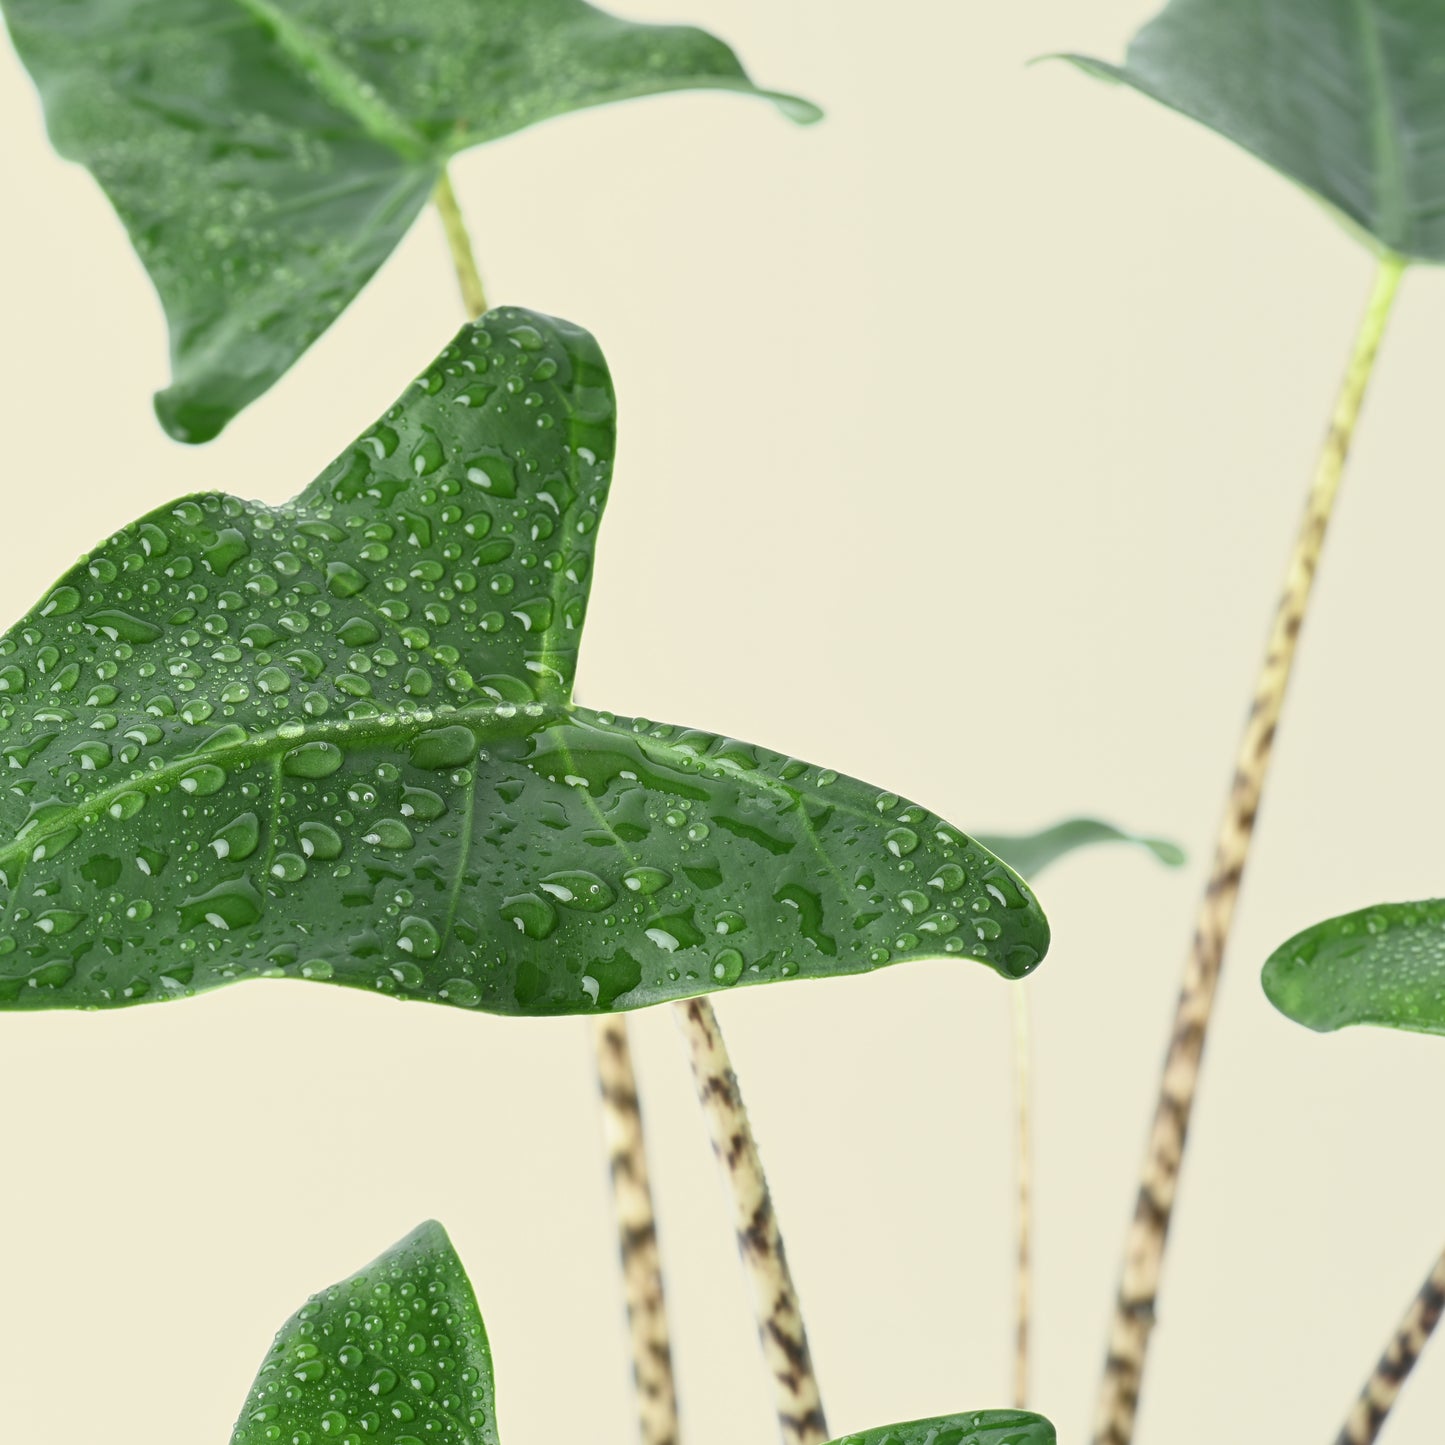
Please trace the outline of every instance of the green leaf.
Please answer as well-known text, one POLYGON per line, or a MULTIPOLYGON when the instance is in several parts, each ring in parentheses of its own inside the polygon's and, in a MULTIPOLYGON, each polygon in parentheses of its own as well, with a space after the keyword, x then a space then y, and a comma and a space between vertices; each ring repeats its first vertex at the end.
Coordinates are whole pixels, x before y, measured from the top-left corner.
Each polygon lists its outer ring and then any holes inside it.
POLYGON ((844 1437, 831 1445, 1056 1445, 1056 1428, 1047 1420, 1037 1415, 1013 1410, 964 1413, 927 1419, 870 1430, 844 1437))
MULTIPOLYGON (((442 1226, 429 1221, 357 1274, 313 1296, 278 1332, 234 1429, 231 1445, 273 1445, 279 1441, 363 1440, 378 1445, 497 1445, 493 1367, 485 1329, 470 1281, 442 1226)), ((832 1445, 1056 1445, 1055 1429, 1040 1416, 1014 1411, 968 1412, 848 1435, 832 1445)))
POLYGON ((276 508, 206 493, 161 509, 120 532, 73 568, 0 643, 0 1007, 111 1007, 201 991, 235 979, 279 974, 504 1013, 551 1014, 630 1008, 745 983, 857 973, 908 958, 959 954, 1016 978, 1032 970, 1047 946, 1048 927, 1029 889, 992 855, 927 810, 836 773, 717 735, 577 708, 569 698, 615 443, 614 400, 606 365, 592 337, 567 323, 507 308, 466 329, 385 416, 293 502, 276 508))
POLYGON ((1445 149, 1438 140, 1445 127, 1445 87, 1441 83, 1438 58, 1445 50, 1445 9, 1435 0, 1174 0, 1134 37, 1122 67, 1079 55, 1064 56, 1096 76, 1122 82, 1231 139, 1325 201, 1336 213, 1391 252, 1425 262, 1445 262, 1445 149))
POLYGON ((470 1281, 443 1227, 434 1221, 424 1224, 357 1274, 313 1296, 279 1330, 235 1426, 231 1445, 274 1445, 280 1441, 366 1441, 374 1445, 496 1445, 494 1372, 485 1328, 470 1281))
POLYGON ((279 378, 343 310, 393 250, 429 198, 451 154, 581 108, 681 89, 721 89, 769 96, 798 121, 817 119, 817 109, 795 98, 756 90, 729 47, 697 28, 627 23, 578 0, 412 0, 389 8, 323 0, 0 0, 15 46, 40 87, 53 143, 62 154, 89 167, 114 204, 159 292, 169 322, 174 382, 156 398, 161 423, 180 441, 205 442, 279 378))
POLYGON ((1059 858, 1077 849, 1099 843, 1119 842, 1139 846, 1168 866, 1181 866, 1186 859, 1183 850, 1170 841, 1126 831, 1098 819, 1080 818, 1065 821, 1031 834, 1015 835, 978 835, 979 842, 1025 877, 1032 878, 1059 858))
POLYGON ((1379 905, 1323 921, 1295 935, 1272 954, 1262 969, 1262 987, 1275 1007, 1295 1021, 1323 1033, 1355 1024, 1371 1024, 1426 1033, 1445 1034, 1445 899, 1379 905))

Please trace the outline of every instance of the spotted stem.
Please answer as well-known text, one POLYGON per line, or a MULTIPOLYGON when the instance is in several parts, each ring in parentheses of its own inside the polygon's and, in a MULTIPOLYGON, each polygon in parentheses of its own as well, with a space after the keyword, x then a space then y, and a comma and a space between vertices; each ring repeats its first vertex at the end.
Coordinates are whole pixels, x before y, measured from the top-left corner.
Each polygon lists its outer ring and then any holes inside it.
POLYGON ((1198 910, 1192 946, 1187 960, 1123 1258, 1093 1436, 1094 1445, 1130 1445, 1155 1316, 1161 1271, 1213 1003, 1296 650, 1338 489, 1375 361, 1406 262, 1388 253, 1381 261, 1322 449, 1292 553, 1237 757, 1209 878, 1198 910))
POLYGON ((706 1120, 711 1144, 729 1190, 739 1250, 752 1292, 760 1343, 774 1382, 774 1399, 783 1445, 822 1445, 829 1436, 797 1292, 789 1268, 767 1179, 716 1013, 706 998, 695 998, 672 1005, 689 1055, 697 1093, 706 1120))

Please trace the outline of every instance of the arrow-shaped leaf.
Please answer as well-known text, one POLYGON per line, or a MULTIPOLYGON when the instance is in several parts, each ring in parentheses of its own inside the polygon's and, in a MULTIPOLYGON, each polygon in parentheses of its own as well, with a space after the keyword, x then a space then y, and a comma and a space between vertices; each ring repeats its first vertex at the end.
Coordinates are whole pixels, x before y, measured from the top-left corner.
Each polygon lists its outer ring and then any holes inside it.
POLYGON ((1401 256, 1434 263, 1445 261, 1445 101, 1440 78, 1445 59, 1445 9, 1435 0, 1174 0, 1134 37, 1122 67, 1084 56, 1066 56, 1094 75, 1120 81, 1224 135, 1318 196, 1351 224, 1401 256))
POLYGON ((1006 835, 978 834, 978 841, 1023 876, 1030 879, 1062 857, 1078 849, 1102 843, 1125 843, 1144 849, 1166 866, 1178 867, 1186 860, 1183 850, 1170 841, 1121 829, 1107 822, 1090 818, 1078 818, 1064 821, 1030 834, 1006 835))
MULTIPOLYGON (((321 0, 0 0, 15 46, 39 85, 56 149, 89 167, 115 205, 160 294, 170 325, 173 382, 156 400, 161 423, 179 440, 206 441, 273 383, 338 316, 399 242, 429 197, 450 155, 569 111, 645 95, 701 87, 759 94, 729 47, 699 29, 627 23, 578 0, 413 0, 387 8, 321 0)), ((816 109, 789 96, 771 95, 794 119, 816 119, 816 109)))
POLYGON ((115 1006, 191 993, 246 976, 297 976, 508 1014, 630 1008, 742 983, 856 973, 917 956, 963 955, 1017 978, 1034 967, 1047 945, 1047 926, 1027 886, 985 850, 927 810, 836 773, 713 734, 581 709, 568 700, 614 451, 614 399, 602 353, 583 330, 530 313, 503 309, 468 327, 390 411, 295 501, 276 508, 206 493, 151 513, 84 558, 0 644, 0 1007, 115 1006))
MULTIPOLYGON (((313 1296, 278 1332, 234 1429, 231 1445, 273 1445, 279 1441, 362 1441, 388 1445, 497 1445, 496 1408, 492 1361, 485 1330, 469 1278, 442 1226, 429 1221, 357 1274, 313 1296)), ((970 1412, 850 1435, 833 1445, 1055 1445, 1055 1429, 1041 1417, 1014 1411, 970 1412)))
POLYGON ((279 1330, 232 1433, 232 1445, 274 1445, 278 1442, 364 1441, 392 1445, 497 1445, 493 1365, 485 1329, 470 1280, 443 1227, 431 1220, 353 1276, 313 1296, 279 1330))
POLYGON ((1263 967, 1262 982, 1270 1001, 1288 1017, 1317 1031, 1330 1032, 1353 1024, 1371 1024, 1426 1033, 1445 1034, 1445 899, 1384 904, 1332 918, 1304 930, 1276 949, 1263 967))

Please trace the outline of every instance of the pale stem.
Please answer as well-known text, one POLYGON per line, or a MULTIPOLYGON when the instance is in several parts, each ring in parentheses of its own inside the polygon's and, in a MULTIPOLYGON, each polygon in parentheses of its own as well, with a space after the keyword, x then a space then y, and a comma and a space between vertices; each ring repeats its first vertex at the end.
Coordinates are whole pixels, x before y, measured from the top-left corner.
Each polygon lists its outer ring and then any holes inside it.
POLYGON ((487 311, 488 303, 467 227, 448 173, 444 167, 432 197, 441 218, 465 309, 471 319, 476 320, 487 311))
POLYGON ((1322 450, 1294 546, 1238 754, 1208 882, 1196 917, 1196 929, 1186 965, 1124 1255, 1094 1431, 1095 1445, 1130 1445, 1153 1324, 1162 1263, 1213 1001, 1296 648, 1335 499, 1375 359, 1405 264, 1398 256, 1382 259, 1322 450))
POLYGON ((1031 1007, 1027 983, 1018 983, 1010 988, 1014 1028, 1013 1035, 1016 1117, 1016 1264, 1014 1406, 1021 1411, 1027 1407, 1029 1385, 1032 1276, 1031 1247, 1032 1221, 1032 1040, 1031 1007))
POLYGON ((705 1116, 712 1147, 729 1190, 739 1250, 752 1291, 760 1342, 774 1381, 774 1397, 783 1445, 821 1445, 829 1436, 796 1289, 790 1273, 765 1173, 716 1014, 707 999, 697 998, 674 1004, 674 1013, 688 1050, 698 1097, 705 1116))
POLYGON ((1336 1440, 1335 1445, 1372 1445, 1407 1378, 1413 1369, 1445 1310, 1445 1253, 1441 1254, 1411 1303, 1365 1384, 1336 1440))
POLYGON ((679 1434, 677 1402, 658 1241, 639 1099, 625 1017, 609 1014, 593 1020, 605 1144, 608 1151, 614 1210, 617 1221, 641 1445, 677 1445, 679 1434))

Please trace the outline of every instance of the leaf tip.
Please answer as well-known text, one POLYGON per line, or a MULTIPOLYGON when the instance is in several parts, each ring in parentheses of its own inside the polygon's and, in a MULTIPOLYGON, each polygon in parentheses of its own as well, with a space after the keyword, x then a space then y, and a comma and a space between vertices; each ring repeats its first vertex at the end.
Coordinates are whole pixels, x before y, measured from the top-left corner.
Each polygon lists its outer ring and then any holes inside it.
POLYGON ((1177 868, 1183 866, 1187 861, 1187 852, 1177 844, 1167 839, 1150 837, 1143 837, 1139 840, 1154 856, 1158 861, 1166 866, 1177 868))
POLYGON ((1020 981, 1036 971, 1047 955, 1051 942, 1051 924, 1030 889, 1028 895, 1032 903, 1030 914, 1024 921, 1018 939, 1008 950, 996 967, 1001 976, 1012 982, 1020 981))
POLYGON ((1267 999, 1276 1011, 1293 1022, 1320 1032, 1329 1032, 1317 1023, 1304 1016, 1301 1009, 1301 1000, 1297 983, 1290 979, 1287 965, 1281 965, 1280 956, 1278 952, 1265 961, 1260 978, 1262 989, 1267 999))
POLYGON ((773 102, 785 117, 801 126, 811 126, 823 120, 826 114, 822 107, 805 98, 788 93, 766 90, 759 92, 773 102))
POLYGON ((1124 76, 1120 67, 1100 59, 1075 52, 1048 52, 1031 58, 1025 63, 1029 69, 1050 62, 1062 62, 1091 77, 1112 84, 1122 83, 1124 76))
POLYGON ((203 444, 216 438, 236 414, 230 407, 207 405, 190 400, 178 387, 173 386, 154 395, 153 403, 156 416, 164 431, 175 441, 189 445, 203 444))

